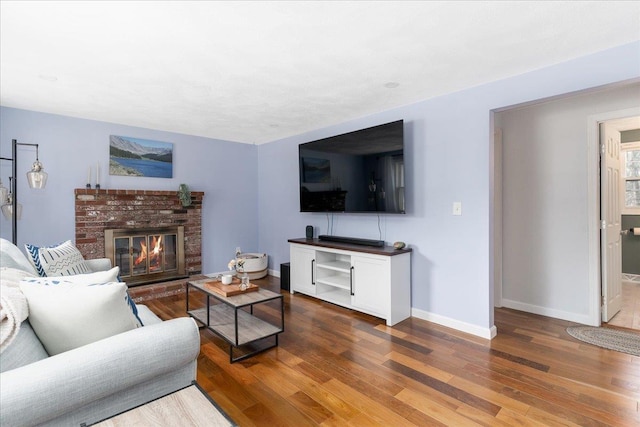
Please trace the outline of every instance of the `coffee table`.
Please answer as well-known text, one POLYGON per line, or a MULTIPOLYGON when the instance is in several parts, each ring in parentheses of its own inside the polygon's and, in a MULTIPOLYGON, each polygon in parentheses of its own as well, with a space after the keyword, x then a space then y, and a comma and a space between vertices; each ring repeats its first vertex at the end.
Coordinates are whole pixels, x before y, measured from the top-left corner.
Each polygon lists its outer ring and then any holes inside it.
POLYGON ((254 291, 232 296, 224 296, 216 292, 214 286, 206 284, 217 280, 212 278, 188 281, 186 287, 186 311, 188 315, 229 343, 229 359, 231 364, 278 346, 278 335, 284 331, 284 307, 282 295, 262 288, 254 291), (258 317, 254 311, 254 306, 267 303, 273 301, 279 301, 280 307, 280 319, 278 323, 258 317), (189 290, 190 286, 206 295, 206 307, 195 309, 189 309, 189 290), (257 346, 273 336, 274 341, 271 345, 263 346, 257 346), (234 358, 234 349, 249 350, 234 358))
POLYGON ((176 426, 181 425, 223 427, 238 426, 231 419, 201 388, 197 383, 193 381, 192 385, 108 419, 98 423, 93 426, 106 427, 148 426, 155 425, 176 426))

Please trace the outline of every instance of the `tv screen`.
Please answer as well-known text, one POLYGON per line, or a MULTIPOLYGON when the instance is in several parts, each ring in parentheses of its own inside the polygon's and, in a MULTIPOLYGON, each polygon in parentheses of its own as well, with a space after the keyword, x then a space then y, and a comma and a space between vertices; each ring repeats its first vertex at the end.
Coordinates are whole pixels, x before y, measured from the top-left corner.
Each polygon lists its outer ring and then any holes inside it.
POLYGON ((403 120, 384 124, 306 143, 299 144, 300 212, 388 213, 399 214, 405 213, 404 138, 403 120))

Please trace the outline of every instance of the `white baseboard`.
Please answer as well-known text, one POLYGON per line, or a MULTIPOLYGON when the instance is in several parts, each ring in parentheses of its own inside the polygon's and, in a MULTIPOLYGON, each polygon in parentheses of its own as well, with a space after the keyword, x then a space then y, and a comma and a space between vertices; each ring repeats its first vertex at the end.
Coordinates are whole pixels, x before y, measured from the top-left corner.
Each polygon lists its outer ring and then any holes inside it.
POLYGON ((432 322, 450 328, 486 339, 493 339, 497 334, 497 329, 494 325, 489 328, 485 328, 481 327, 454 319, 432 313, 423 310, 412 308, 411 312, 412 316, 418 318, 432 322))
POLYGON ((563 311, 545 307, 524 303, 502 298, 502 305, 503 307, 540 315, 558 319, 565 320, 591 326, 601 326, 598 324, 594 325, 591 321, 591 317, 588 315, 563 311))
POLYGON ((280 278, 280 270, 276 270, 270 269, 268 270, 268 274, 273 276, 276 277, 280 278))

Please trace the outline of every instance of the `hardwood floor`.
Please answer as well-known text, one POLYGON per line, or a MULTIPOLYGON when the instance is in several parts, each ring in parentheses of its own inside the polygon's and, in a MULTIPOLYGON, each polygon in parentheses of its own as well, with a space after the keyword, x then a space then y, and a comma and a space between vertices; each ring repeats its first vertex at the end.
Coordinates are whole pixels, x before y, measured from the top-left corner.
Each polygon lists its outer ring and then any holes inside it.
POLYGON ((611 326, 617 326, 632 329, 640 330, 640 283, 630 282, 622 282, 622 305, 621 309, 607 324, 611 326))
MULTIPOLYGON (((285 306, 285 332, 281 334, 278 347, 241 362, 229 364, 228 345, 209 330, 201 330, 201 351, 198 361, 197 383, 241 426, 422 426, 439 425, 462 426, 640 426, 640 358, 582 343, 569 336, 564 329, 573 323, 506 309, 496 309, 497 338, 488 341, 412 317, 390 329, 381 319, 351 311, 298 294, 293 295, 283 291, 285 306)), ((185 297, 183 293, 146 301, 146 305, 163 319, 185 316, 185 297)), ((277 306, 256 307, 255 313, 266 318, 279 316, 277 306)), ((255 282, 274 291, 279 291, 279 279, 270 277, 255 282)), ((199 294, 191 291, 190 304, 199 299, 199 294)))

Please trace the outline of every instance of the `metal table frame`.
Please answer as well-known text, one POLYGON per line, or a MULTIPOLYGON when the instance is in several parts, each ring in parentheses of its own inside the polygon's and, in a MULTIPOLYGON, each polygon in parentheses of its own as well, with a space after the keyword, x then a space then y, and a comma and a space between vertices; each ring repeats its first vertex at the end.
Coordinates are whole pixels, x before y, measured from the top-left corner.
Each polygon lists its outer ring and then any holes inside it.
POLYGON ((204 284, 215 279, 205 279, 194 281, 187 281, 186 288, 186 313, 201 324, 200 328, 207 328, 230 344, 229 351, 229 359, 231 363, 243 360, 270 349, 278 346, 278 335, 284 331, 284 308, 283 295, 267 290, 260 290, 239 295, 226 297, 204 288, 204 284), (275 300, 280 300, 280 327, 254 316, 253 306, 275 300), (237 357, 233 357, 233 350, 271 337, 275 337, 275 341, 272 345, 249 352, 237 357), (189 303, 190 286, 206 295, 206 309, 190 310, 189 303), (252 333, 240 333, 242 327, 264 329, 263 333, 256 332, 252 333), (231 319, 233 319, 233 334, 229 333, 231 319), (211 297, 218 301, 218 304, 211 305, 211 297), (249 312, 241 309, 249 306, 249 312), (213 319, 212 314, 218 317, 213 319), (233 309, 233 314, 228 312, 233 309), (217 323, 212 325, 212 320, 217 323))

